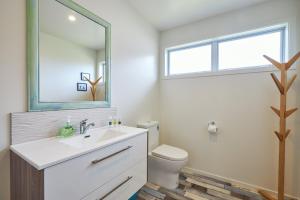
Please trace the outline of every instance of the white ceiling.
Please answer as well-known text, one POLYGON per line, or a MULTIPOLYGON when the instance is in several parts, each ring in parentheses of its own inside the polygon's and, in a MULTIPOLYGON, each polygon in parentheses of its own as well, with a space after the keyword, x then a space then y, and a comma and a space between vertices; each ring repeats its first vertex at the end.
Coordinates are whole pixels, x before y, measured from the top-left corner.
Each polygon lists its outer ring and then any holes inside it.
MULTIPOLYGON (((160 30, 166 30, 178 26, 186 24, 200 20, 204 18, 235 10, 256 4, 272 0, 126 0, 130 5, 136 9, 138 13, 160 30)), ((50 0, 40 0, 40 25, 42 31, 68 40, 85 46, 94 49, 102 49, 105 45, 105 33, 104 28, 94 22, 62 5, 56 1, 50 0), (74 22, 70 22, 67 17, 71 14, 73 15, 78 19, 74 22)))
POLYGON ((208 17, 235 10, 270 0, 127 0, 135 9, 151 23, 160 30, 166 30, 178 26, 190 23, 208 17))
POLYGON ((56 1, 52 0, 41 0, 39 5, 40 25, 40 30, 47 33, 55 36, 92 49, 97 50, 105 48, 105 28, 98 24, 81 15, 66 7, 56 1), (72 15, 76 17, 76 21, 72 22, 68 20, 68 15, 72 15))

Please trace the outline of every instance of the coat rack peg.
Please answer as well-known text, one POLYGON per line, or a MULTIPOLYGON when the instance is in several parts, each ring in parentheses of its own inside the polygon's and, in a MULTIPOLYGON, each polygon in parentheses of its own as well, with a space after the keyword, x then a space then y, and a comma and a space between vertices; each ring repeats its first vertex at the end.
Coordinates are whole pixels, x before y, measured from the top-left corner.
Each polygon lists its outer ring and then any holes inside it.
POLYGON ((298 111, 298 108, 295 108, 285 111, 285 118, 286 118, 296 111, 297 109, 298 111))
POLYGON ((265 55, 262 57, 264 57, 269 61, 276 67, 280 70, 284 69, 283 68, 283 65, 275 60, 265 55))
POLYGON ((275 198, 266 191, 262 190, 259 191, 259 192, 265 199, 272 200, 277 200, 275 198))
POLYGON ((286 118, 296 111, 297 107, 286 111, 287 92, 296 78, 296 74, 287 82, 287 71, 296 61, 300 56, 300 51, 287 63, 280 63, 269 57, 264 55, 264 57, 271 62, 274 66, 280 70, 280 82, 275 75, 276 74, 271 73, 271 76, 281 94, 280 97, 280 109, 274 108, 276 107, 271 106, 271 108, 280 118, 279 124, 280 128, 280 131, 274 131, 279 140, 279 156, 278 179, 278 190, 277 199, 275 198, 267 192, 263 190, 258 191, 265 199, 270 200, 284 200, 284 196, 285 168, 285 156, 286 158, 285 151, 286 153, 285 141, 291 131, 290 129, 286 130, 286 118))
POLYGON ((292 75, 294 76, 289 80, 287 84, 286 91, 287 92, 290 88, 297 76, 297 74, 294 74, 296 75, 292 75))
POLYGON ((291 131, 292 130, 288 129, 285 134, 285 138, 287 138, 291 131))
POLYGON ((299 52, 291 58, 288 62, 287 64, 286 62, 286 70, 288 70, 297 60, 300 56, 300 52, 299 52))
POLYGON ((280 132, 274 131, 279 140, 282 141, 283 140, 283 136, 279 133, 280 132))
POLYGON ((271 73, 271 76, 275 83, 277 87, 281 94, 284 94, 284 88, 280 82, 277 78, 275 74, 273 73, 271 73))
POLYGON ((271 105, 271 109, 280 117, 280 110, 279 110, 276 108, 272 106, 271 105))

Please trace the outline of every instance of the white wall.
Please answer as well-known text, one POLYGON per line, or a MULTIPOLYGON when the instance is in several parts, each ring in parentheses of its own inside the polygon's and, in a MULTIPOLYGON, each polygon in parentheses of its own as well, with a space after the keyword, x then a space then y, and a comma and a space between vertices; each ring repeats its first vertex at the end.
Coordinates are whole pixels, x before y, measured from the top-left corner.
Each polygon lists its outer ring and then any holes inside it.
MULTIPOLYGON (((118 107, 121 116, 124 121, 131 125, 135 125, 138 120, 147 120, 151 118, 158 118, 158 86, 157 82, 158 72, 157 68, 158 46, 158 32, 142 19, 122 0, 78 0, 76 1, 108 21, 112 24, 112 105, 118 107)), ((9 127, 9 113, 26 111, 26 68, 25 57, 26 51, 25 47, 26 37, 25 24, 26 15, 25 0, 3 0, 0 5, 0 23, 1 27, 0 36, 0 72, 2 76, 0 79, 1 88, 0 89, 0 182, 0 200, 9 200, 9 156, 8 151, 10 132, 9 127)))
MULTIPOLYGON (((278 106, 279 100, 279 94, 269 74, 270 73, 257 73, 181 79, 161 80, 160 97, 162 142, 180 147, 189 151, 189 167, 262 187, 269 189, 276 190, 277 174, 278 141, 273 131, 278 129, 278 119, 270 109, 270 105, 278 106), (214 119, 219 127, 218 137, 210 136, 207 131, 207 122, 214 119)), ((161 33, 160 47, 162 56, 166 47, 213 38, 286 22, 289 22, 289 50, 290 56, 300 50, 299 39, 299 24, 300 1, 289 0, 287 1, 273 1, 241 10, 205 19, 196 23, 172 29, 161 33)), ((299 153, 300 139, 299 115, 293 115, 288 120, 288 127, 293 130, 287 141, 286 193, 300 196, 300 164, 299 153)), ((289 107, 294 107, 299 96, 299 80, 289 93, 288 102, 289 107)), ((164 57, 161 56, 161 72, 164 73, 164 57)), ((294 69, 291 74, 296 73, 294 69)))
POLYGON ((7 0, 1 1, 0 12, 0 24, 1 28, 0 35, 0 72, 1 76, 0 81, 1 88, 0 89, 0 181, 0 200, 9 200, 9 176, 10 178, 9 169, 9 154, 8 147, 10 140, 10 128, 9 112, 25 111, 27 102, 26 101, 26 83, 25 44, 26 40, 25 27, 25 21, 26 17, 25 12, 25 0, 22 1, 18 0, 7 0))
POLYGON ((43 32, 41 31, 40 36, 40 100, 43 102, 71 102, 92 100, 92 96, 89 89, 89 85, 87 81, 81 81, 81 72, 88 73, 90 74, 91 80, 95 80, 97 60, 97 54, 96 50, 88 48, 43 32), (77 83, 87 83, 87 91, 77 91, 77 83))

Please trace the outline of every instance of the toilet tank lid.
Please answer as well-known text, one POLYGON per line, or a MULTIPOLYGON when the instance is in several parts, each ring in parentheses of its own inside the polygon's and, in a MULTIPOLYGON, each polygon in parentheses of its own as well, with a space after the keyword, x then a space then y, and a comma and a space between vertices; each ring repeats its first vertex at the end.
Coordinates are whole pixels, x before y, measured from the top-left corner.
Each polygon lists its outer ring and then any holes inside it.
POLYGON ((140 128, 147 128, 145 129, 153 127, 158 125, 158 121, 147 121, 139 123, 138 123, 137 127, 140 128))
POLYGON ((153 150, 152 153, 152 155, 165 159, 175 161, 179 161, 186 160, 188 158, 188 154, 185 150, 175 147, 168 145, 163 144, 153 150))

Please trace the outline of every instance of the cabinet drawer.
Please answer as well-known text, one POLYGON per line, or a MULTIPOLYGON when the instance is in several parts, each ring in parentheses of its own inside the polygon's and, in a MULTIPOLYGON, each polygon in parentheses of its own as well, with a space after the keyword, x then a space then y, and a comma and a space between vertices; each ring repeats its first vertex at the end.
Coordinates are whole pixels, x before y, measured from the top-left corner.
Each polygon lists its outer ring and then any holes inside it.
POLYGON ((81 200, 117 200, 115 199, 122 200, 127 200, 145 184, 146 184, 147 178, 147 160, 145 159, 139 163, 135 166, 120 175, 101 187, 84 198, 81 200))
POLYGON ((74 200, 81 199, 88 194, 100 187, 104 184, 126 171, 137 163, 147 158, 147 134, 143 134, 112 145, 68 161, 45 169, 44 173, 45 195, 45 200, 59 200, 57 199, 74 200))

